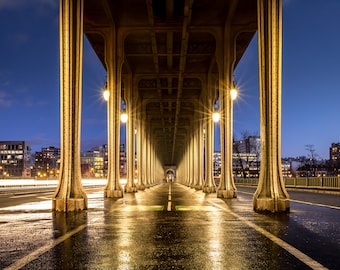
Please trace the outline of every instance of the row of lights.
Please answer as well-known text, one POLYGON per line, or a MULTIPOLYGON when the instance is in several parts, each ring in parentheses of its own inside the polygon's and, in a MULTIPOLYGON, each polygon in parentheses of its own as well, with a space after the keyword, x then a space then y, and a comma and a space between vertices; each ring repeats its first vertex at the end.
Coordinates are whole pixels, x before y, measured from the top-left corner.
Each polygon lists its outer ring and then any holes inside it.
MULTIPOLYGON (((238 95, 238 90, 237 88, 232 88, 230 91, 230 95, 233 102, 237 97, 238 95)), ((128 116, 126 112, 124 110, 121 114, 121 121, 122 123, 126 123, 128 119, 128 116)), ((218 122, 220 119, 220 113, 218 112, 214 112, 212 116, 212 118, 214 122, 218 122)), ((104 89, 103 92, 103 96, 106 101, 108 101, 110 94, 109 90, 108 89, 104 89)))
MULTIPOLYGON (((238 95, 238 90, 237 88, 232 88, 230 91, 230 95, 233 102, 237 97, 238 95)), ((220 113, 217 111, 215 111, 212 116, 213 121, 215 122, 219 122, 220 118, 220 113)))
MULTIPOLYGON (((108 101, 109 99, 110 94, 109 90, 105 88, 103 91, 103 97, 105 101, 108 101)), ((126 112, 124 110, 121 114, 121 121, 122 123, 126 123, 128 119, 128 116, 126 112)))

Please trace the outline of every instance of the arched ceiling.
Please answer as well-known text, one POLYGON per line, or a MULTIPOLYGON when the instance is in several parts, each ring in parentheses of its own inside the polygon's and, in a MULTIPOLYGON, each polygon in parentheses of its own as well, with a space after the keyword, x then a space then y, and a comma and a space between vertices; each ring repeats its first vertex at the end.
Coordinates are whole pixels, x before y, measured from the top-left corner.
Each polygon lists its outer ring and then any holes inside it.
POLYGON ((162 155, 163 164, 176 164, 187 141, 188 131, 192 126, 195 115, 195 111, 199 111, 203 91, 206 91, 204 80, 209 72, 217 75, 216 51, 223 35, 226 24, 230 25, 230 30, 236 38, 235 50, 236 64, 242 56, 257 28, 256 0, 110 0, 86 0, 84 11, 84 31, 100 60, 105 63, 104 50, 104 40, 100 33, 103 28, 115 27, 117 34, 117 44, 124 54, 123 74, 132 74, 139 81, 133 88, 134 94, 143 105, 155 140, 162 155))

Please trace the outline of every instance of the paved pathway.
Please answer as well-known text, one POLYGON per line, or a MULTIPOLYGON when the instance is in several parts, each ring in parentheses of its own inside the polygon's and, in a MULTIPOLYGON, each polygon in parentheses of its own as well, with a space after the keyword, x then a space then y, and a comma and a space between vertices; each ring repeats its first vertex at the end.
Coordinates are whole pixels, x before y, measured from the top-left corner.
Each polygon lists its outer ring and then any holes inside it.
POLYGON ((216 198, 216 194, 208 194, 174 183, 160 185, 132 194, 126 194, 122 199, 103 199, 103 191, 89 194, 89 210, 78 213, 51 213, 49 200, 0 209, 0 269, 215 269, 340 269, 340 209, 323 205, 306 204, 292 201, 290 214, 265 215, 252 212, 252 194, 248 190, 240 188, 237 199, 225 200, 216 198))

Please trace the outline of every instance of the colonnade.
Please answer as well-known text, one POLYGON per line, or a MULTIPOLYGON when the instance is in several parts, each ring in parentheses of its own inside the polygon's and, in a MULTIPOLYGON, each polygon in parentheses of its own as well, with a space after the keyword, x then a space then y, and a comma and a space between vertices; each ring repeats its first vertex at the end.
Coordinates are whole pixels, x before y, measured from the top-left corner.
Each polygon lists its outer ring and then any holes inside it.
MULTIPOLYGON (((237 34, 230 31, 230 22, 226 22, 224 33, 215 33, 216 41, 216 63, 218 67, 218 86, 221 118, 220 127, 222 167, 220 185, 216 188, 213 181, 213 123, 211 118, 215 97, 215 90, 210 88, 216 80, 210 73, 202 80, 202 91, 200 105, 188 130, 186 145, 183 149, 181 160, 177 165, 177 179, 188 186, 199 188, 208 193, 216 191, 219 198, 235 198, 237 194, 232 173, 232 102, 229 91, 233 86, 233 73, 235 62, 235 50, 237 34)), ((254 196, 254 211, 284 212, 289 210, 289 197, 284 187, 281 169, 281 110, 282 20, 282 0, 258 0, 258 35, 259 44, 261 152, 262 156, 259 185, 254 196)), ((60 66, 61 142, 61 172, 58 186, 52 200, 52 208, 56 211, 71 211, 87 209, 87 197, 81 185, 80 160, 80 132, 82 76, 83 10, 84 0, 60 0, 60 66)), ((147 116, 141 100, 131 94, 138 85, 131 74, 130 77, 124 78, 124 98, 130 115, 127 125, 127 178, 126 191, 133 192, 161 181, 164 176, 162 161, 158 154, 151 122, 147 116), (135 169, 135 153, 137 153, 137 179, 135 169)), ((108 175, 107 184, 104 190, 104 197, 123 197, 120 185, 119 165, 120 153, 120 110, 123 60, 122 41, 117 35, 115 27, 113 27, 101 30, 105 43, 105 62, 107 74, 107 88, 110 93, 107 103, 108 113, 108 175)))

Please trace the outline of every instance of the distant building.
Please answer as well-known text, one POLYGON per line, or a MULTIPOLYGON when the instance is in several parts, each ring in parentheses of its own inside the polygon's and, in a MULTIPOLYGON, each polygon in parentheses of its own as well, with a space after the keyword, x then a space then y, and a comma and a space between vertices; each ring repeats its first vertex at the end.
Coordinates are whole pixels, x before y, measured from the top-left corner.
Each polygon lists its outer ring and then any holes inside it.
POLYGON ((105 177, 107 176, 108 166, 108 148, 107 144, 106 144, 92 148, 92 151, 96 151, 100 153, 103 158, 103 169, 102 167, 103 172, 103 176, 105 177))
POLYGON ((240 177, 259 177, 259 172, 261 156, 261 152, 260 137, 258 136, 249 136, 244 139, 238 141, 234 141, 233 146, 233 169, 235 176, 240 177))
POLYGON ((81 155, 81 170, 82 176, 87 177, 94 177, 99 178, 105 176, 103 175, 104 159, 102 154, 100 151, 92 150, 90 151, 82 152, 81 155))
POLYGON ((214 176, 219 176, 221 173, 221 153, 219 152, 214 152, 213 157, 213 162, 214 172, 214 176))
POLYGON ((332 143, 330 148, 329 151, 330 158, 329 159, 329 171, 330 175, 339 176, 340 176, 340 143, 332 143))
POLYGON ((120 174, 122 177, 126 177, 127 171, 126 157, 126 153, 125 144, 120 144, 120 162, 119 160, 120 166, 120 174))
POLYGON ((34 174, 32 171, 33 176, 40 178, 56 178, 59 173, 60 163, 60 148, 57 148, 53 146, 51 146, 46 148, 42 148, 41 152, 36 152, 35 155, 35 159, 34 174))
POLYGON ((340 143, 332 143, 330 149, 329 154, 330 152, 330 159, 331 161, 335 161, 340 160, 340 143))
POLYGON ((25 141, 0 141, 0 168, 1 178, 8 177, 31 177, 30 171, 31 159, 30 161, 31 150, 30 145, 25 141))
MULTIPOLYGON (((106 177, 108 169, 108 148, 107 144, 106 144, 93 148, 89 151, 83 152, 81 154, 81 170, 82 176, 87 177, 106 177)), ((121 143, 120 148, 120 157, 119 162, 120 172, 120 176, 125 177, 126 175, 126 160, 125 145, 121 143)))
POLYGON ((248 153, 260 155, 261 150, 260 137, 258 136, 249 136, 244 139, 237 141, 234 142, 233 145, 234 150, 232 151, 235 153, 248 153))

